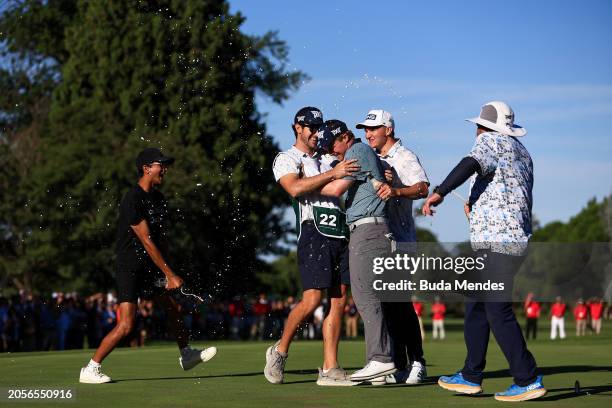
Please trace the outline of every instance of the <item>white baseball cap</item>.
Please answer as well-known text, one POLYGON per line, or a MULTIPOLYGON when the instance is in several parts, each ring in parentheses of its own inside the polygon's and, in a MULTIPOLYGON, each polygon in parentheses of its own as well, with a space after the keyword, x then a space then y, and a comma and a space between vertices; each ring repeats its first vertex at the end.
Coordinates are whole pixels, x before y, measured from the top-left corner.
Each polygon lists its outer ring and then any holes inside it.
POLYGON ((374 127, 383 126, 391 128, 394 128, 394 121, 391 113, 381 109, 375 109, 368 112, 364 121, 356 125, 356 129, 361 129, 365 127, 374 127))
POLYGON ((479 116, 475 118, 467 119, 466 120, 473 123, 478 124, 505 135, 519 137, 526 135, 527 132, 525 128, 514 124, 514 113, 510 106, 504 102, 500 101, 491 101, 482 106, 481 111, 479 116))

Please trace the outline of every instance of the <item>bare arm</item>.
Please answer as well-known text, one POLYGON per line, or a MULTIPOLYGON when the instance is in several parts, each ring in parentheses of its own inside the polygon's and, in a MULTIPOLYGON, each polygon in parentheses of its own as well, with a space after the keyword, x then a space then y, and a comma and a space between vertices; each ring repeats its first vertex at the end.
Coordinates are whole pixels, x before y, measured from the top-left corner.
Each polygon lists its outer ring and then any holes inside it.
POLYGON ((394 188, 390 189, 392 190, 391 197, 404 197, 412 199, 419 199, 427 197, 429 192, 428 189, 429 185, 425 182, 418 182, 411 186, 406 187, 394 188))
POLYGON ((291 197, 295 198, 314 191, 335 180, 338 180, 359 170, 360 166, 356 164, 357 160, 353 159, 354 160, 343 161, 338 164, 332 169, 324 173, 314 176, 300 178, 298 174, 287 174, 279 179, 279 183, 291 197))
POLYGON ((339 179, 341 180, 336 180, 325 185, 321 190, 321 194, 326 196, 339 197, 347 191, 350 186, 355 180, 351 180, 339 179))
POLYGON ((181 278, 176 275, 165 261, 160 251, 153 241, 151 240, 149 228, 147 222, 143 219, 136 225, 130 226, 144 247, 153 262, 164 274, 167 280, 166 289, 174 289, 182 286, 183 282, 181 278))
MULTIPOLYGON (((411 199, 427 198, 429 191, 428 192, 429 182, 418 182, 410 186, 395 188, 391 188, 390 196, 386 198, 397 197, 403 197, 411 199)), ((388 183, 392 184, 394 176, 393 172, 390 168, 385 171, 385 177, 388 183)))

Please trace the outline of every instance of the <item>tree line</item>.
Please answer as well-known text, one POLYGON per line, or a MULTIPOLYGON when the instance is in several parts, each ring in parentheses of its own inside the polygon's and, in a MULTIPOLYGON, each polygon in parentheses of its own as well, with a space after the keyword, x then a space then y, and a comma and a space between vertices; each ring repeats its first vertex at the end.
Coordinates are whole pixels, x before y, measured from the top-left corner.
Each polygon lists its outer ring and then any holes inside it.
POLYGON ((288 47, 273 31, 254 37, 241 32, 244 16, 230 12, 227 1, 209 0, 108 2, 99 0, 17 0, 5 2, 0 12, 0 196, 0 287, 41 291, 57 289, 88 291, 113 287, 114 247, 116 220, 121 197, 137 180, 134 158, 143 147, 153 146, 178 159, 168 174, 163 190, 171 205, 171 264, 193 284, 216 293, 227 293, 256 283, 255 272, 267 268, 260 255, 282 253, 279 240, 288 228, 282 217, 286 198, 274 183, 271 166, 278 147, 267 130, 254 98, 259 93, 280 104, 307 78, 302 72, 287 69, 288 47))

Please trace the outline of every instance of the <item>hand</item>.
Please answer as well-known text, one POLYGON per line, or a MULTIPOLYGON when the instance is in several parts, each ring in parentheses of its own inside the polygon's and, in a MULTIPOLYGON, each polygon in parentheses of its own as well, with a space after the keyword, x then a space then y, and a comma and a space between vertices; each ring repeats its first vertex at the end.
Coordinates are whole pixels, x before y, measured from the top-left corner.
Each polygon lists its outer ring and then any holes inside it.
POLYGON ((468 201, 464 205, 464 210, 465 214, 469 221, 471 209, 471 206, 468 201))
POLYGON ((425 202, 422 209, 422 213, 427 216, 428 215, 432 216, 436 212, 430 207, 434 207, 438 205, 443 202, 444 198, 439 194, 438 193, 434 193, 428 197, 425 202))
POLYGON ((180 288, 183 284, 183 280, 177 275, 172 275, 168 277, 167 276, 167 281, 165 287, 166 290, 171 290, 180 288))
POLYGON ((385 178, 389 184, 393 182, 393 171, 389 169, 388 169, 386 170, 385 171, 385 178))
POLYGON ((380 184, 377 189, 377 193, 378 197, 382 199, 384 201, 386 201, 393 196, 393 190, 388 184, 384 183, 380 183, 380 184))
POLYGON ((360 170, 360 166, 356 163, 358 159, 353 159, 349 160, 344 160, 339 163, 333 168, 332 173, 334 180, 342 179, 343 177, 351 175, 356 172, 360 170))

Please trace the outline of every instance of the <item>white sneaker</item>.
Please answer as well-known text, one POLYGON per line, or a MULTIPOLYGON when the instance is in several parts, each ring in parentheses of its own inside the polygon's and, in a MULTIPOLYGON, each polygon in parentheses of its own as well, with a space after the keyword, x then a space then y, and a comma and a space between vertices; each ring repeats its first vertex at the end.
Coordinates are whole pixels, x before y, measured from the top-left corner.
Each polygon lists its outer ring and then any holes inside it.
POLYGON ((427 375, 426 367, 420 362, 414 361, 412 365, 412 368, 408 377, 405 381, 406 384, 418 384, 426 379, 427 375))
POLYGON ((373 361, 369 361, 365 367, 353 373, 350 378, 353 381, 362 381, 369 380, 389 374, 394 374, 397 370, 393 362, 385 363, 380 362, 372 360, 373 361))
POLYGON ((80 372, 79 382, 82 383, 92 384, 96 384, 107 383, 112 381, 110 377, 106 375, 101 372, 101 366, 95 367, 88 365, 82 368, 80 372))
POLYGON ((373 386, 379 386, 386 385, 387 383, 387 377, 392 376, 390 375, 386 376, 383 376, 377 377, 365 382, 366 383, 368 383, 373 386))
POLYGON ((394 374, 387 374, 389 375, 374 378, 369 381, 371 385, 376 385, 376 386, 388 384, 400 384, 405 382, 409 374, 407 370, 396 371, 394 374))
POLYGON ((345 370, 340 367, 336 367, 329 370, 326 374, 322 368, 318 368, 319 374, 316 384, 320 386, 353 386, 359 384, 350 380, 348 375, 345 370))
POLYGON ((282 384, 284 380, 284 370, 286 362, 288 358, 288 353, 282 353, 277 350, 277 346, 281 343, 279 339, 275 344, 269 347, 266 352, 266 363, 264 369, 264 375, 268 382, 275 384, 282 384))
POLYGON ((190 348, 185 349, 181 351, 181 356, 179 359, 179 363, 182 368, 186 371, 191 369, 200 363, 208 361, 216 355, 217 351, 216 347, 209 347, 201 350, 190 348))

